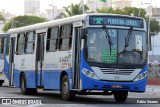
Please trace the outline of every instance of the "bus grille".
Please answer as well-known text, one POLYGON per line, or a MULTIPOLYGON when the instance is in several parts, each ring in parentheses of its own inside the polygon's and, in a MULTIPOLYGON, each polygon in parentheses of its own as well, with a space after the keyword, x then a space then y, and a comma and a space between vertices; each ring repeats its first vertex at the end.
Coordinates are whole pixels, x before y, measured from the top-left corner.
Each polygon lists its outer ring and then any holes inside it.
POLYGON ((133 72, 134 72, 135 69, 119 69, 105 68, 100 68, 100 69, 103 73, 104 74, 111 74, 124 75, 129 75, 133 72))

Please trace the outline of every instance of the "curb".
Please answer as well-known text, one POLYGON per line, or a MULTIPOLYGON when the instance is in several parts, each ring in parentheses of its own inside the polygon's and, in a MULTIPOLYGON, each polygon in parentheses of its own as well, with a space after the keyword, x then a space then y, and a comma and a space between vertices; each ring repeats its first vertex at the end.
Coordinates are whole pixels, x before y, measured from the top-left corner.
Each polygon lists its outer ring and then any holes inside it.
POLYGON ((148 93, 152 93, 152 95, 159 95, 160 97, 160 86, 152 86, 150 85, 146 87, 146 92, 148 93))

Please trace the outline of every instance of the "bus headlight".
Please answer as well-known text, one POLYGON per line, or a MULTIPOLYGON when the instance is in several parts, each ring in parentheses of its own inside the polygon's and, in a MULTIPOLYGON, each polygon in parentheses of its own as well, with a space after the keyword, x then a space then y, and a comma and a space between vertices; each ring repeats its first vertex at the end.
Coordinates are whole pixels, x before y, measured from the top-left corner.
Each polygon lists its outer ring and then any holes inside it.
POLYGON ((137 78, 138 79, 140 80, 141 79, 141 75, 138 75, 137 78))
POLYGON ((91 73, 91 77, 94 78, 95 77, 95 73, 91 73))
POLYGON ((99 80, 99 79, 95 73, 90 71, 85 68, 83 68, 82 73, 91 78, 99 80))
POLYGON ((137 76, 134 80, 135 81, 141 80, 147 77, 147 71, 146 71, 142 73, 137 76))
POLYGON ((87 71, 85 72, 87 76, 88 75, 90 74, 90 71, 87 71))

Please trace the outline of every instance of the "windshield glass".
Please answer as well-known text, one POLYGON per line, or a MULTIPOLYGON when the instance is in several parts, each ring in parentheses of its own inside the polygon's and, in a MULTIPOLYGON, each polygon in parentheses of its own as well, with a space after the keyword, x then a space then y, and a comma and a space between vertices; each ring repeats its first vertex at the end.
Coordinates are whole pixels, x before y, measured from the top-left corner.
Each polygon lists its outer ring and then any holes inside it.
POLYGON ((85 57, 88 61, 102 63, 118 64, 116 63, 123 64, 144 64, 146 60, 147 56, 146 44, 146 33, 142 31, 138 31, 132 30, 133 31, 121 29, 99 28, 90 28, 86 31, 88 31, 87 37, 85 40, 85 57), (127 48, 125 44, 126 42, 126 37, 128 37, 129 32, 131 32, 129 37, 129 40, 127 48))

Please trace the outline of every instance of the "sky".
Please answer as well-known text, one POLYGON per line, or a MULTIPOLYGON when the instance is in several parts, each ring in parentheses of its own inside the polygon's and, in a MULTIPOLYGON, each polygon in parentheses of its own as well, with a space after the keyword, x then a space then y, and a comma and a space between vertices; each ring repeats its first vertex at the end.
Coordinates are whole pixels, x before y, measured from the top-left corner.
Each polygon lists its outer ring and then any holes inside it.
MULTIPOLYGON (((0 11, 3 9, 5 9, 6 12, 10 12, 18 15, 23 15, 24 11, 24 0, 0 0, 0 11)), ((43 12, 45 8, 46 9, 52 8, 53 7, 49 6, 53 1, 53 5, 59 7, 57 8, 62 8, 62 7, 70 5, 72 3, 78 3, 81 1, 79 0, 40 0, 40 4, 41 10, 39 11, 43 12)))
MULTIPOLYGON (((0 12, 3 9, 5 9, 6 12, 8 12, 18 15, 23 15, 24 13, 24 0, 0 0, 0 12)), ((57 8, 62 8, 62 7, 70 5, 72 3, 78 3, 82 0, 40 0, 40 8, 41 6, 40 12, 44 12, 45 9, 48 9, 53 7, 49 6, 50 3, 51 5, 53 1, 53 5, 59 7, 57 8)), ((152 5, 160 7, 159 4, 160 4, 160 0, 140 0, 138 0, 143 2, 146 3, 150 3, 152 1, 152 5)), ((141 6, 138 4, 141 4, 136 2, 134 3, 133 4, 133 5, 137 6, 141 6)), ((146 5, 142 5, 143 8, 146 5)), ((84 0, 84 4, 86 1, 87 0, 84 0)))

